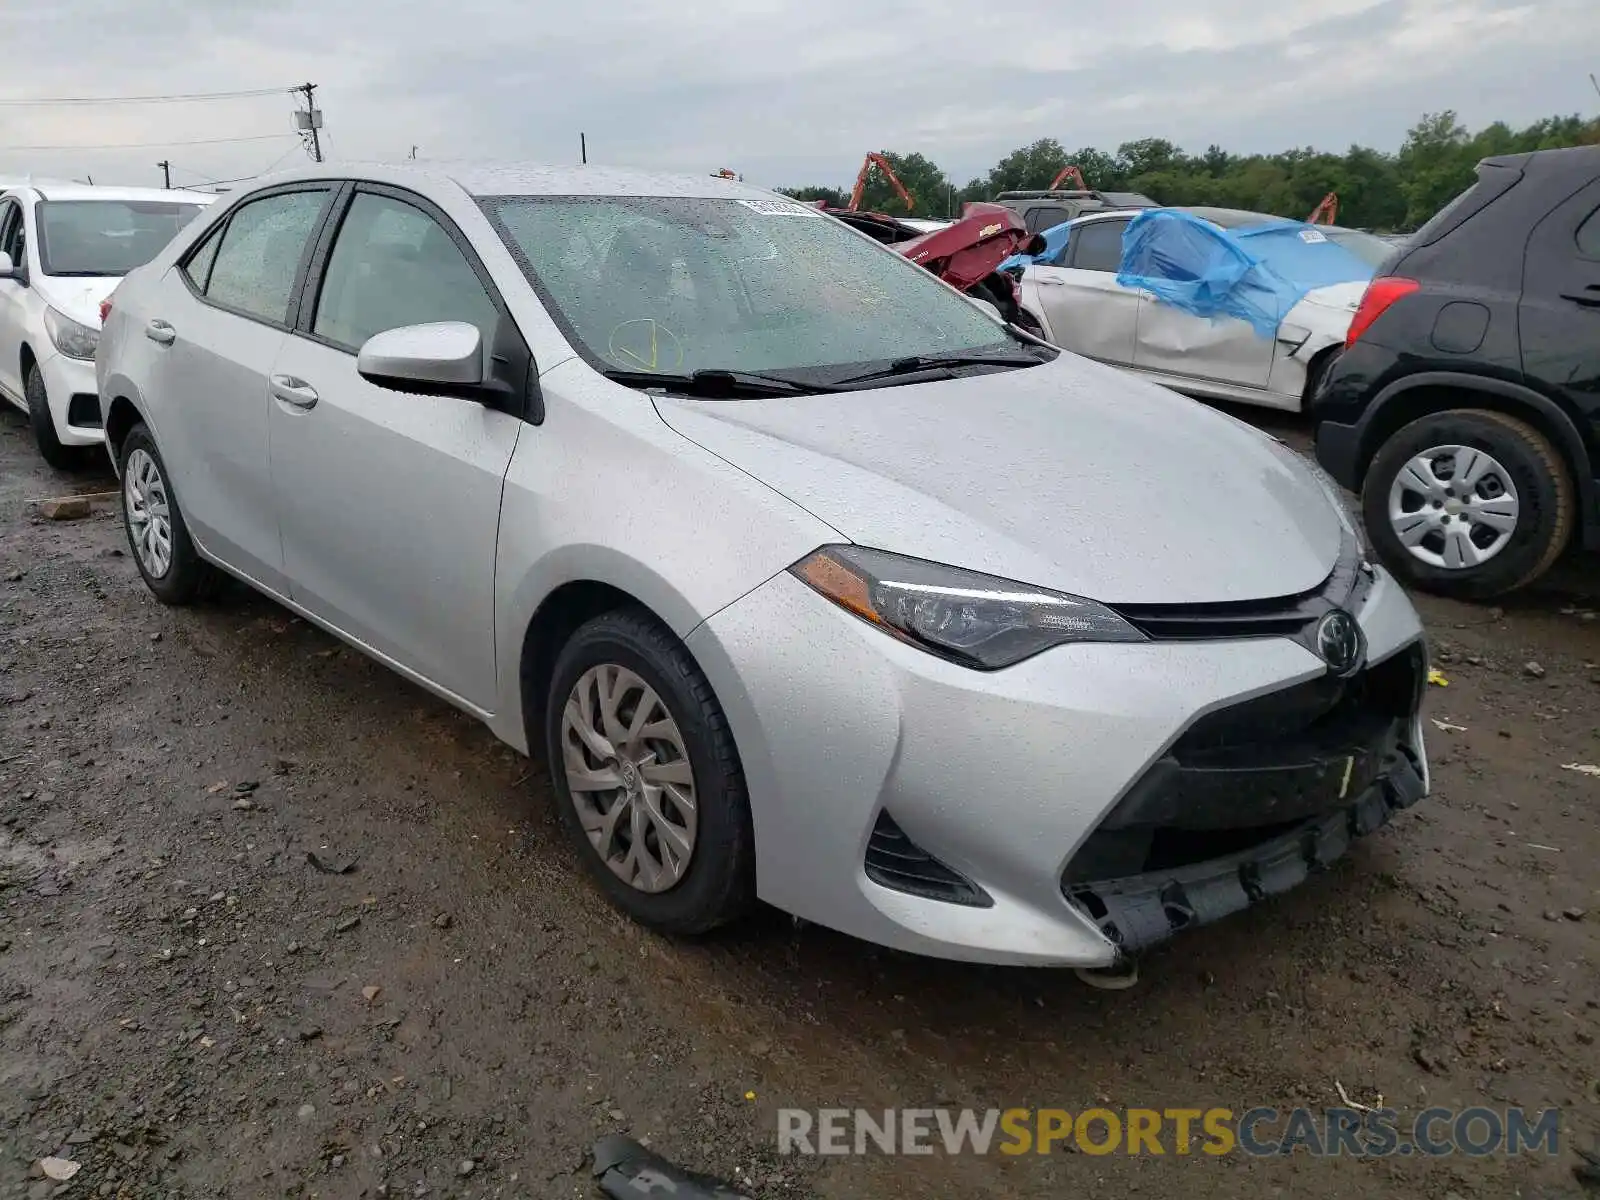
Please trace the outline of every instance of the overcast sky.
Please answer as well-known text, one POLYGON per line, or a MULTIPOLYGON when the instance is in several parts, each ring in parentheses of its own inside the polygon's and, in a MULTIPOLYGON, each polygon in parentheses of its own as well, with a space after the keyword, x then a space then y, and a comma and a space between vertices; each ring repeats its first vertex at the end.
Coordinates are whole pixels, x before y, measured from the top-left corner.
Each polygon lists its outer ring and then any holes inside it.
POLYGON ((728 0, 695 8, 679 0, 562 4, 501 0, 279 0, 274 11, 250 0, 14 0, 0 15, 0 171, 134 183, 159 182, 158 159, 172 160, 174 183, 240 176, 304 158, 289 130, 293 100, 287 95, 208 103, 21 108, 5 99, 205 92, 317 82, 331 158, 376 158, 481 156, 577 161, 579 130, 587 132, 591 161, 702 171, 731 167, 762 184, 848 183, 867 149, 921 150, 963 183, 1011 149, 1043 136, 1110 149, 1136 137, 1164 136, 1196 152, 1213 142, 1235 151, 1270 151, 1301 144, 1341 150, 1353 142, 1394 149, 1420 113, 1454 107, 1469 126, 1600 109, 1587 74, 1600 71, 1600 0, 1118 0, 1108 3, 1014 0, 986 6, 952 0, 728 0), (262 137, 237 143, 62 151, 22 147, 181 142, 226 137, 262 137))

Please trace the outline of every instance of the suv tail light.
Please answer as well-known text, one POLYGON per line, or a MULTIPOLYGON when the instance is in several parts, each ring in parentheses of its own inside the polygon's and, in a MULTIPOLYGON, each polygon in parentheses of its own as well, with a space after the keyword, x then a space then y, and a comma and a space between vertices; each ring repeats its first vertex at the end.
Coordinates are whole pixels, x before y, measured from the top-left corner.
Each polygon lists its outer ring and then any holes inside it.
POLYGON ((108 296, 99 303, 99 316, 103 328, 113 308, 113 296, 108 296))
POLYGON ((1419 290, 1420 284, 1414 280, 1398 277, 1378 277, 1370 282, 1349 325, 1345 345, 1348 350, 1389 307, 1402 297, 1419 290))

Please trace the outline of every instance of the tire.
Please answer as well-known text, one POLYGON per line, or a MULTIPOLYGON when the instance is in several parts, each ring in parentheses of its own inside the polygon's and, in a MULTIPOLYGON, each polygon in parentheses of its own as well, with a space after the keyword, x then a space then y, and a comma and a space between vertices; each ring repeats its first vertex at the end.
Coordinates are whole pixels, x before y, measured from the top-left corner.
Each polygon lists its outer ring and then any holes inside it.
MULTIPOLYGON (((585 865, 609 900, 639 923, 667 934, 695 936, 745 915, 755 901, 754 838, 745 781, 729 727, 709 683, 683 645, 655 619, 638 610, 620 609, 594 618, 575 631, 557 658, 544 711, 546 750, 562 822, 585 865), (608 838, 602 822, 624 798, 620 790, 580 789, 575 795, 568 772, 570 764, 596 773, 598 779, 630 782, 635 797, 646 796, 651 774, 675 768, 687 760, 694 813, 689 853, 677 857, 679 872, 638 870, 632 844, 636 831, 645 829, 645 858, 666 868, 670 841, 663 841, 664 823, 651 821, 637 800, 608 838), (648 721, 663 738, 637 738, 624 754, 635 762, 650 758, 630 779, 624 767, 609 769, 596 764, 615 761, 582 741, 568 724, 569 697, 575 711, 594 715, 608 676, 616 685, 618 723, 638 715, 641 693, 626 678, 631 675, 635 683, 654 692, 666 714, 654 709, 648 721), (604 856, 585 828, 586 819, 608 850, 604 856)), ((687 822, 669 787, 657 782, 656 808, 680 834, 687 822)), ((605 722, 591 719, 589 728, 603 733, 605 722)))
POLYGON ((121 444, 121 503, 124 525, 133 558, 150 591, 163 603, 170 606, 187 606, 214 596, 222 578, 218 569, 197 554, 159 451, 147 426, 140 422, 131 429, 121 444), (162 517, 150 511, 152 501, 165 506, 165 560, 141 548, 142 537, 135 529, 160 529, 162 517))
POLYGON ((36 364, 30 364, 25 379, 24 386, 29 418, 35 442, 41 455, 47 464, 57 470, 70 470, 81 465, 86 460, 81 448, 65 446, 60 440, 49 408, 46 388, 41 372, 36 364))
POLYGON ((1323 351, 1309 366, 1302 397, 1301 412, 1310 412, 1324 379, 1343 352, 1342 346, 1323 351))
MULTIPOLYGON (((1464 409, 1430 414, 1401 428, 1380 447, 1367 471, 1362 490, 1362 514, 1370 537, 1384 564, 1404 582, 1419 589, 1459 599, 1486 599, 1522 588, 1544 574, 1566 548, 1576 521, 1576 493, 1568 468, 1550 441, 1524 420, 1488 410, 1464 409), (1436 501, 1423 502, 1433 515, 1406 509, 1426 492, 1402 483, 1401 519, 1391 519, 1396 483, 1409 464, 1430 451, 1455 446, 1487 454, 1491 467, 1476 463, 1482 474, 1469 499, 1473 506, 1490 497, 1496 508, 1480 511, 1467 507, 1471 525, 1454 524, 1449 533, 1459 547, 1463 528, 1470 528, 1472 539, 1493 539, 1477 564, 1428 561, 1404 543, 1396 524, 1416 532, 1421 524, 1451 520, 1449 505, 1462 509, 1461 497, 1439 494, 1436 501), (1515 515, 1507 533, 1508 512, 1515 515)), ((1419 547, 1432 556, 1441 544, 1442 525, 1419 547)), ((1427 461, 1454 471, 1455 455, 1427 461)), ((1439 479, 1430 465, 1429 481, 1439 479)))

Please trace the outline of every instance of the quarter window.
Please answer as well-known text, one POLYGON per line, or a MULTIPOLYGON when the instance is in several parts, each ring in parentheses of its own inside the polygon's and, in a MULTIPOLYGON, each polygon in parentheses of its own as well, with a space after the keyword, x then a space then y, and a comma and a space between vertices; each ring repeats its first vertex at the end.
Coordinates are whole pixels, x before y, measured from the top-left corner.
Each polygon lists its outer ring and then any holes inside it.
POLYGON ((302 258, 319 221, 328 192, 313 190, 282 193, 244 204, 230 218, 214 257, 204 294, 214 302, 275 324, 286 324, 291 296, 302 258))
POLYGON ((1600 209, 1595 209, 1577 229, 1576 237, 1579 253, 1585 258, 1600 259, 1600 209))
POLYGON ((427 322, 460 321, 479 327, 486 351, 493 345, 500 316, 481 280, 455 241, 436 220, 412 204, 384 195, 359 192, 349 207, 329 258, 312 329, 316 336, 353 351, 377 332, 427 322))
POLYGON ((213 263, 216 257, 221 238, 220 231, 214 231, 196 252, 192 253, 188 260, 181 269, 197 289, 204 292, 206 288, 213 263))

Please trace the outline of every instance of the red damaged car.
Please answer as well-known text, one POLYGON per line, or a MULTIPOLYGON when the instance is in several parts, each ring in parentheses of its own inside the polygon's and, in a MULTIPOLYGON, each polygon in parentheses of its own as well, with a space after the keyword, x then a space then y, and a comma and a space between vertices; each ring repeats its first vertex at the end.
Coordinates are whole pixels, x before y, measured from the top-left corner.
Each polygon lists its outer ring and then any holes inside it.
POLYGON ((1037 254, 1044 250, 1044 239, 1039 234, 1030 234, 1019 215, 998 204, 977 202, 965 204, 962 217, 952 222, 933 222, 829 206, 819 201, 816 207, 887 245, 969 295, 994 305, 1004 319, 1042 338, 1043 332, 1021 306, 1017 282, 1009 275, 998 271, 999 264, 1015 254, 1037 254))

